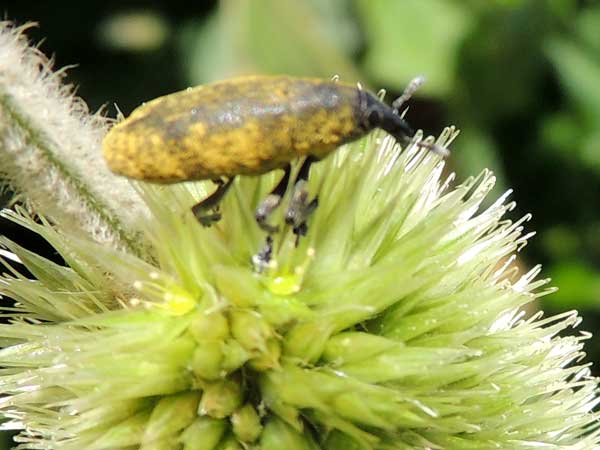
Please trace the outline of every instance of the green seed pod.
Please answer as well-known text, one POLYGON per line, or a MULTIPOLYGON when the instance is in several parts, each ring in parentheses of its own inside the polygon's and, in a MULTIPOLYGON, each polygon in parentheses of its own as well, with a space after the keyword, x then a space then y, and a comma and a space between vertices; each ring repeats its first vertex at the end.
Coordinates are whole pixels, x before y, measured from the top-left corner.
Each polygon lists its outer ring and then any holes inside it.
POLYGON ((329 339, 322 356, 325 361, 332 362, 338 365, 362 360, 378 354, 392 348, 398 348, 404 345, 400 342, 393 341, 384 337, 368 333, 360 332, 345 332, 336 335, 329 339))
POLYGON ((227 299, 228 302, 239 308, 248 308, 254 306, 259 298, 264 295, 264 291, 257 280, 252 273, 245 270, 241 267, 234 267, 222 265, 215 269, 215 283, 220 294, 227 299))
POLYGON ((272 338, 267 340, 265 351, 252 358, 249 363, 250 367, 257 371, 264 371, 273 369, 279 367, 279 359, 281 355, 281 345, 278 339, 272 338))
POLYGON ((366 447, 359 442, 355 440, 348 435, 337 430, 333 430, 328 436, 325 443, 323 447, 329 450, 362 450, 366 447))
POLYGON ((218 446, 218 450, 260 450, 253 447, 243 447, 238 443, 237 439, 232 436, 228 436, 230 437, 225 438, 223 442, 218 446))
POLYGON ((320 359, 333 328, 324 320, 320 321, 310 322, 299 324, 287 333, 284 341, 285 355, 295 357, 303 361, 313 363, 320 359))
POLYGON ((271 419, 266 425, 260 440, 260 446, 261 450, 315 450, 318 448, 315 443, 310 440, 309 434, 303 434, 278 419, 271 419))
POLYGON ((153 441, 148 443, 143 443, 139 448, 139 450, 181 450, 181 445, 178 441, 179 434, 174 436, 171 436, 167 438, 162 439, 153 441))
POLYGON ((203 342, 199 342, 199 344, 195 351, 190 364, 191 369, 195 375, 204 380, 215 380, 221 378, 225 372, 222 367, 222 364, 224 357, 221 345, 221 342, 207 341, 203 342))
POLYGON ((223 344, 223 348, 222 350, 223 354, 222 369, 228 373, 235 371, 250 359, 249 352, 244 348, 241 345, 237 340, 229 339, 223 344))
POLYGON ((209 340, 225 340, 229 335, 229 327, 227 319, 221 312, 214 312, 210 314, 206 314, 200 311, 193 319, 188 328, 190 332, 195 339, 199 343, 209 340))
POLYGON ((145 429, 143 439, 143 443, 151 443, 175 434, 190 425, 196 416, 200 397, 200 392, 188 392, 186 393, 162 397, 153 409, 145 429))
POLYGON ((180 441, 183 445, 183 450, 211 450, 215 449, 221 440, 227 426, 227 421, 207 417, 198 417, 195 421, 182 432, 180 437, 180 441))
POLYGON ((208 416, 219 419, 225 418, 233 413, 242 403, 242 390, 239 383, 230 378, 223 380, 208 384, 203 393, 199 406, 198 413, 203 416, 208 416))
POLYGON ((230 312, 231 332, 234 338, 247 350, 251 352, 267 352, 267 340, 274 336, 273 329, 267 324, 259 313, 253 311, 243 310, 235 310, 230 312))
POLYGON ((246 443, 252 443, 258 438, 262 430, 262 427, 259 416, 254 408, 251 404, 247 404, 235 411, 231 418, 233 431, 239 440, 246 443))

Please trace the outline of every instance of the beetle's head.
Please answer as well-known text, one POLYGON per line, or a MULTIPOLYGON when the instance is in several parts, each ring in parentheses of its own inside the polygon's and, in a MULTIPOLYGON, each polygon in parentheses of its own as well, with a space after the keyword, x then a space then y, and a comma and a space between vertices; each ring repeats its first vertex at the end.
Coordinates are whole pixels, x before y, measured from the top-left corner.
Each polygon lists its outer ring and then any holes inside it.
MULTIPOLYGON (((395 107, 388 106, 371 93, 364 91, 359 91, 360 105, 360 126, 367 132, 378 128, 384 130, 396 139, 400 143, 404 145, 409 144, 415 133, 411 126, 402 118, 395 107)), ((418 142, 417 145, 427 148, 435 153, 445 156, 449 154, 448 150, 436 144, 424 142, 418 142)), ((396 101, 393 106, 397 106, 396 101)))
POLYGON ((390 107, 381 101, 371 93, 364 91, 360 91, 360 125, 367 132, 377 128, 382 129, 391 135, 402 144, 407 143, 414 135, 414 131, 407 122, 403 119, 390 107))

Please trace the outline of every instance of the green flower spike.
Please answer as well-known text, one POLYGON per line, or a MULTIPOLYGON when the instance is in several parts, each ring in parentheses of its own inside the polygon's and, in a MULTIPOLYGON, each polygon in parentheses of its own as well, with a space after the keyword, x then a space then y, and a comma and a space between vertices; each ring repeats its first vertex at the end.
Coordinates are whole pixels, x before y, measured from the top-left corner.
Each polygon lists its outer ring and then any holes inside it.
MULTIPOLYGON (((38 279, 29 281, 8 266, 0 282, 1 292, 18 302, 7 314, 13 322, 0 328, 8 346, 0 352, 2 411, 9 420, 3 427, 21 430, 17 439, 23 449, 287 449, 524 449, 529 448, 592 449, 600 442, 595 406, 596 382, 579 363, 584 335, 564 337, 560 332, 580 322, 575 312, 543 320, 540 314, 525 320, 520 308, 552 290, 539 290, 548 280, 535 281, 539 267, 519 277, 511 256, 525 244, 522 219, 512 224, 502 216, 515 205, 502 198, 483 210, 480 204, 495 182, 489 171, 450 189, 451 177, 443 180, 443 160, 413 145, 403 150, 389 138, 376 134, 342 149, 313 168, 309 191, 319 193, 320 205, 310 220, 308 235, 297 241, 279 211, 272 259, 260 274, 250 262, 266 239, 254 222, 252 211, 276 180, 274 174, 238 180, 222 204, 223 221, 211 228, 200 228, 188 208, 212 189, 209 182, 165 187, 137 185, 153 216, 146 226, 156 257, 154 264, 78 237, 64 235, 47 224, 36 224, 23 214, 4 211, 5 216, 45 237, 63 256, 70 267, 60 267, 4 239, 3 243, 38 279)), ((448 128, 437 142, 445 146, 454 138, 455 132, 448 128)))
MULTIPOLYGON (((138 183, 139 203, 151 213, 128 215, 101 189, 105 202, 92 202, 97 192, 80 186, 71 193, 81 206, 92 204, 105 233, 85 233, 86 226, 62 226, 60 220, 34 222, 23 210, 3 211, 4 216, 44 237, 67 262, 60 266, 1 237, 2 255, 23 264, 36 278, 28 280, 6 260, 0 282, 0 294, 16 300, 14 306, 4 308, 5 324, 0 325, 0 411, 5 419, 1 428, 17 430, 17 448, 44 450, 263 450, 600 449, 597 384, 581 361, 584 335, 565 333, 580 322, 575 311, 545 319, 539 313, 526 319, 522 307, 553 290, 544 287, 548 280, 536 280, 540 267, 519 276, 514 255, 526 242, 522 219, 515 222, 502 218, 513 206, 504 196, 486 208, 481 204, 495 182, 489 171, 452 188, 452 176, 444 178, 444 161, 414 144, 401 148, 384 134, 374 133, 313 166, 308 189, 321 202, 309 220, 308 234, 298 241, 284 221, 282 206, 272 220, 281 229, 274 237, 272 259, 255 262, 266 238, 254 221, 253 210, 277 180, 275 174, 237 180, 222 204, 223 220, 211 228, 201 228, 189 208, 213 189, 210 182, 160 187, 138 183), (144 251, 132 249, 139 229, 145 229, 144 251), (114 209, 123 215, 116 223, 104 212, 114 209)), ((26 147, 34 159, 43 146, 38 172, 77 178, 77 171, 45 166, 61 159, 43 157, 55 146, 45 144, 43 132, 31 141, 31 130, 48 122, 15 120, 38 111, 12 107, 26 89, 5 94, 1 111, 18 133, 11 155, 26 147)), ((457 133, 447 128, 436 143, 447 147, 457 133)), ((40 183, 31 195, 48 190, 41 199, 53 199, 51 190, 40 183)), ((17 184, 19 169, 15 162, 10 180, 17 184)), ((54 202, 53 218, 60 214, 54 202)))

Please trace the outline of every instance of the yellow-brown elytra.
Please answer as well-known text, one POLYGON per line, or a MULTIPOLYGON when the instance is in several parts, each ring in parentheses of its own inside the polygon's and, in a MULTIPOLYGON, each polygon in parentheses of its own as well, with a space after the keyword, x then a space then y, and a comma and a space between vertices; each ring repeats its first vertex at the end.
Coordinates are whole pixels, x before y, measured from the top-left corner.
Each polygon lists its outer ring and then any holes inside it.
MULTIPOLYGON (((415 80, 390 108, 375 96, 357 86, 334 81, 286 76, 247 76, 196 87, 161 97, 140 106, 126 119, 113 127, 103 140, 103 154, 112 172, 128 177, 158 183, 173 183, 194 180, 213 180, 219 184, 214 193, 191 209, 205 227, 220 219, 218 204, 236 175, 260 175, 278 167, 285 170, 284 176, 272 192, 257 208, 256 219, 263 229, 272 232, 276 229, 266 223, 267 217, 279 204, 289 182, 290 162, 299 157, 306 157, 297 177, 285 220, 292 225, 296 234, 304 234, 306 217, 317 205, 316 197, 309 202, 306 186, 310 164, 324 157, 343 144, 358 139, 378 127, 405 144, 415 133, 398 114, 398 108, 421 83, 415 80)), ((447 151, 428 143, 430 149, 443 153, 447 151)))

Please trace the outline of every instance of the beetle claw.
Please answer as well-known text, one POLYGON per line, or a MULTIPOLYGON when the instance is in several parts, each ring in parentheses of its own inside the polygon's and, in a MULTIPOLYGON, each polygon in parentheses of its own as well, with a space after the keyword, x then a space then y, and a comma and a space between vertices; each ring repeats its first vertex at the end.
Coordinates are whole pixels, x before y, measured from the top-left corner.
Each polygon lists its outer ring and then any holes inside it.
POLYGON ((267 196, 259 205, 256 209, 255 213, 255 217, 256 221, 260 228, 270 234, 277 232, 279 229, 279 227, 268 224, 266 221, 272 213, 280 204, 281 200, 281 196, 278 194, 274 194, 272 193, 267 196))
POLYGON ((252 261, 256 271, 259 273, 261 273, 267 268, 270 261, 271 261, 273 250, 273 239, 270 234, 266 238, 265 243, 263 247, 257 254, 252 257, 252 261))
POLYGON ((222 216, 218 209, 219 203, 230 187, 234 179, 233 177, 224 182, 220 180, 216 182, 217 188, 212 194, 192 207, 191 210, 198 221, 203 227, 209 227, 220 220, 222 216))
POLYGON ((221 212, 217 212, 213 213, 204 215, 197 215, 195 216, 200 224, 204 227, 209 227, 213 225, 215 223, 221 220, 222 216, 221 212))
POLYGON ((318 205, 318 197, 316 197, 309 202, 308 199, 308 195, 307 182, 304 180, 299 180, 296 184, 287 210, 285 214, 285 222, 289 225, 293 226, 295 231, 304 225, 309 215, 315 210, 318 205))

